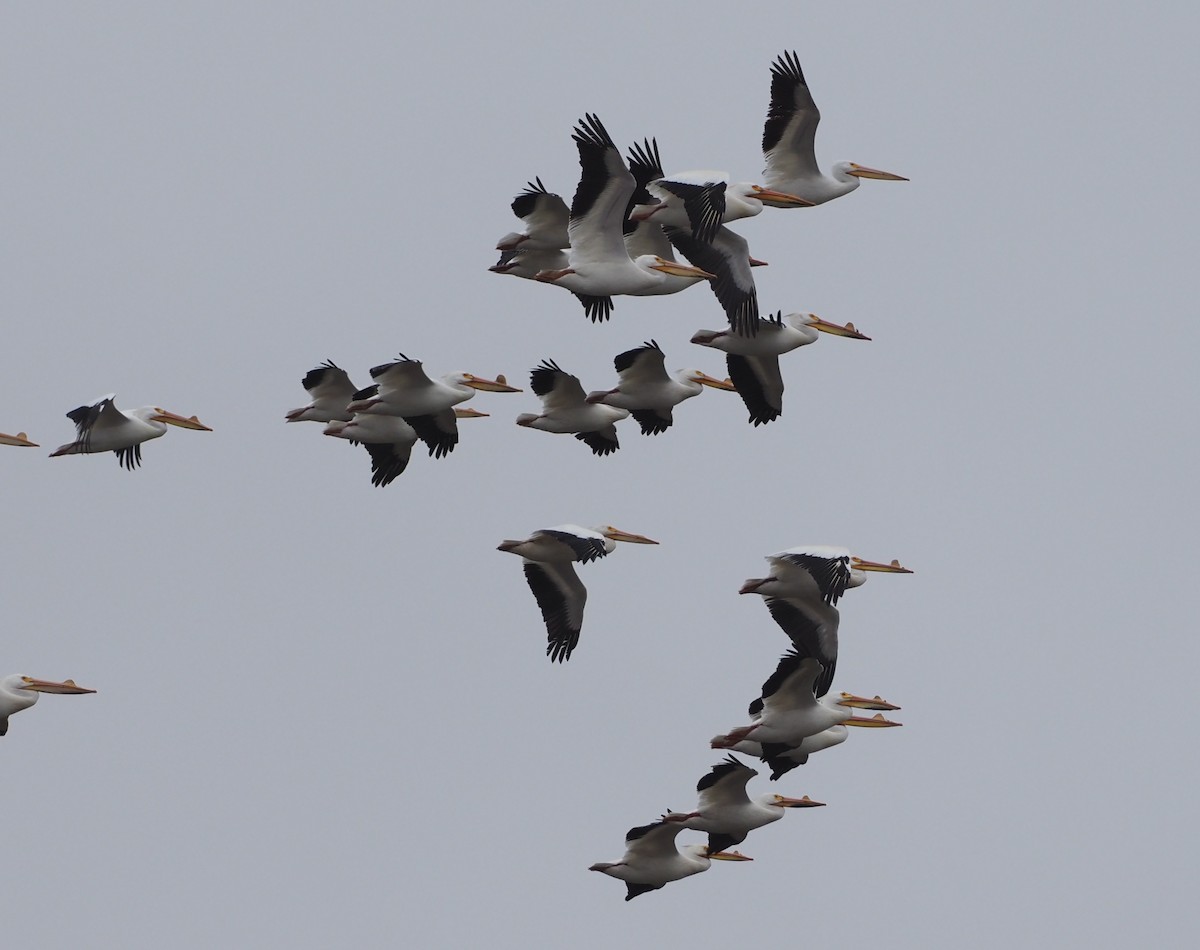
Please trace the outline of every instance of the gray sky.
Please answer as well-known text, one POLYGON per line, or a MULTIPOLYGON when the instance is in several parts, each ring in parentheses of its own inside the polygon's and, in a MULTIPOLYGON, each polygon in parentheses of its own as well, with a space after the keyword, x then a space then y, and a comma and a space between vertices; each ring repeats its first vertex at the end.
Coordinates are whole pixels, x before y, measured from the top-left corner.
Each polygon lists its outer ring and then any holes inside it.
POLYGON ((414 20, 397 4, 241 3, 6 3, 0 33, 3 345, 0 431, 27 430, 42 450, 0 449, 5 488, 2 673, 75 678, 98 695, 44 698, 0 743, 6 820, 0 920, 45 947, 272 946, 672 946, 745 942, 904 948, 1184 944, 1194 928, 1195 767, 1188 700, 1199 653, 1181 586, 1195 533, 1194 226, 1197 211, 1194 22, 1138 4, 783 4, 731 13, 726 4, 609 2, 606 18, 533 4, 430 5, 414 20), (703 287, 669 299, 619 299, 611 325, 590 326, 565 292, 487 273, 514 193, 534 174, 569 199, 579 174, 569 131, 584 111, 598 112, 619 144, 656 135, 668 170, 719 168, 754 179, 773 57, 795 48, 824 114, 817 152, 910 175, 806 212, 768 212, 738 228, 770 267, 757 272, 761 306, 856 322, 874 342, 829 340, 785 358, 785 415, 755 431, 736 397, 712 391, 680 408, 672 431, 650 440, 625 425, 618 455, 597 460, 573 440, 514 427, 535 396, 481 394, 450 459, 418 458, 389 489, 371 488, 366 454, 281 417, 305 401, 299 378, 330 357, 365 385, 366 368, 404 351, 437 373, 463 369, 527 384, 528 368, 551 356, 593 388, 611 384, 613 355, 654 336, 673 366, 723 373, 721 358, 686 341, 724 317, 703 287), (829 803, 750 836, 751 865, 727 865, 624 905, 622 886, 585 868, 620 856, 624 831, 694 801, 694 782, 718 758, 707 738, 738 723, 787 641, 757 599, 735 593, 768 553, 803 542, 845 544, 866 558, 901 558, 917 575, 875 578, 845 598, 837 687, 898 701, 904 729, 858 734, 776 785, 829 803), (501 539, 562 522, 609 522, 662 540, 583 569, 591 595, 580 650, 561 668, 543 658, 545 634, 516 559, 493 550, 501 539), (46 459, 73 431, 63 412, 110 390, 124 409, 151 403, 202 418, 214 433, 175 431, 145 447, 143 470, 128 474, 109 456, 46 459))

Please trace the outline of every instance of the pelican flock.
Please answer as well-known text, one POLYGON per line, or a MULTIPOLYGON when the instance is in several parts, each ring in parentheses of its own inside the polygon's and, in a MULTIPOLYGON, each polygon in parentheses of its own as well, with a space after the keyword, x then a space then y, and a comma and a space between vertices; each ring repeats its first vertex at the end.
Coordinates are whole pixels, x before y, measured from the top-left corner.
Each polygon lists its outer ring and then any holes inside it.
MULTIPOLYGON (((529 386, 542 411, 517 414, 518 427, 574 436, 600 458, 619 450, 617 427, 632 415, 643 435, 659 435, 676 425, 697 424, 717 397, 707 397, 675 419, 677 407, 709 388, 739 394, 755 428, 783 417, 784 376, 779 357, 813 343, 823 334, 861 341, 870 340, 851 323, 831 322, 804 311, 761 317, 753 268, 763 265, 739 230, 767 209, 805 209, 847 195, 865 179, 904 181, 902 176, 850 162, 836 163, 827 174, 816 165, 815 138, 820 116, 795 52, 784 52, 770 66, 770 95, 760 146, 765 164, 760 181, 737 180, 722 170, 664 174, 657 139, 643 137, 623 154, 598 115, 585 113, 570 132, 579 174, 570 204, 535 177, 508 204, 521 226, 495 241, 501 258, 488 269, 531 282, 503 282, 514 308, 531 285, 552 284, 573 293, 594 325, 612 318, 614 297, 671 295, 705 283, 713 294, 695 292, 695 308, 720 308, 726 326, 693 333, 690 343, 725 354, 726 379, 692 367, 668 373, 664 348, 647 332, 612 360, 618 378, 611 388, 586 391, 579 378, 540 352, 530 352, 529 386)), ((747 721, 709 739, 709 747, 726 752, 697 782, 694 810, 668 813, 628 831, 621 860, 592 864, 590 869, 625 882, 627 900, 709 869, 712 861, 743 862, 751 859, 730 849, 792 810, 816 808, 823 802, 748 789, 760 772, 731 753, 756 758, 769 767, 772 781, 806 764, 812 755, 844 744, 852 728, 888 729, 901 724, 884 716, 900 708, 880 697, 832 690, 839 669, 840 599, 875 573, 912 574, 897 561, 867 561, 838 546, 803 544, 768 556, 769 574, 744 581, 739 594, 758 594, 788 644, 746 709, 747 721), (684 832, 701 833, 705 841, 677 845, 684 832)), ((462 406, 478 393, 520 394, 503 375, 488 377, 460 371, 430 377, 420 361, 401 354, 368 370, 370 382, 360 388, 344 369, 329 359, 309 370, 300 381, 310 401, 285 413, 284 421, 320 423, 325 435, 366 448, 373 486, 388 486, 407 470, 418 442, 433 460, 446 460, 459 444, 458 420, 486 418, 490 413, 462 406)), ((498 545, 498 551, 517 555, 542 620, 523 614, 514 621, 546 635, 545 655, 561 665, 578 649, 588 593, 575 568, 610 556, 619 542, 655 546, 659 541, 611 526, 556 525, 498 545)), ((152 406, 123 412, 109 395, 69 411, 76 436, 50 456, 113 452, 125 470, 140 467, 142 443, 164 436, 169 427, 211 432, 199 419, 152 406)), ((13 714, 34 705, 41 693, 94 693, 73 683, 12 675, 0 680, 0 736, 13 714)), ((2 446, 37 447, 24 432, 0 435, 2 446)), ((603 637, 603 618, 589 626, 589 636, 603 637)))

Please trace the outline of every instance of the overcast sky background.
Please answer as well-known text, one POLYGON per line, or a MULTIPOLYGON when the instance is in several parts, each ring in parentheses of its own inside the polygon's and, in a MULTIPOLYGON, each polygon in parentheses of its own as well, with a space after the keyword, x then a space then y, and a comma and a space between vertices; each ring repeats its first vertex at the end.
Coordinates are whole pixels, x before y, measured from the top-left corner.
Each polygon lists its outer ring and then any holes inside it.
POLYGON ((4 312, 0 431, 26 430, 42 449, 0 449, 5 490, 2 673, 76 679, 96 696, 45 697, 0 740, 4 811, 0 917, 10 938, 46 947, 604 946, 762 945, 936 947, 1185 945, 1196 925, 1194 677, 1195 404, 1196 20, 1139 4, 812 4, 608 3, 601 12, 535 5, 240 3, 7 3, 0 11, 0 286, 4 312), (819 161, 851 160, 908 175, 808 211, 770 211, 738 227, 769 266, 756 272, 762 309, 807 310, 863 328, 870 344, 830 338, 785 358, 785 415, 753 430, 737 397, 710 390, 677 410, 675 428, 652 440, 624 424, 619 454, 599 460, 573 439, 515 427, 517 413, 537 410, 527 370, 549 356, 594 388, 612 385, 612 356, 653 336, 676 366, 724 375, 722 355, 687 343, 724 316, 703 286, 672 298, 618 299, 611 324, 593 327, 566 292, 488 273, 513 195, 534 175, 570 200, 579 172, 570 129, 584 112, 597 112, 620 145, 656 135, 668 171, 709 167, 756 179, 772 58, 794 47, 820 106, 819 161), (751 864, 723 866, 625 905, 623 885, 585 868, 621 856, 624 831, 694 802, 694 783, 720 756, 706 741, 738 723, 787 643, 758 598, 736 595, 767 554, 800 543, 844 544, 866 559, 902 558, 913 577, 877 576, 844 599, 837 687, 897 701, 904 729, 860 733, 771 786, 762 774, 750 787, 827 801, 749 837, 751 864), (402 350, 434 372, 506 373, 523 395, 480 394, 451 458, 423 457, 386 490, 371 487, 366 452, 284 420, 307 369, 333 358, 357 380, 402 350), (566 666, 551 666, 536 604, 500 540, 564 522, 610 523, 660 539, 581 570, 591 595, 580 648, 566 666), (62 413, 111 390, 126 410, 150 403, 202 419, 213 433, 170 430, 129 474, 110 455, 46 459, 74 430, 62 413))

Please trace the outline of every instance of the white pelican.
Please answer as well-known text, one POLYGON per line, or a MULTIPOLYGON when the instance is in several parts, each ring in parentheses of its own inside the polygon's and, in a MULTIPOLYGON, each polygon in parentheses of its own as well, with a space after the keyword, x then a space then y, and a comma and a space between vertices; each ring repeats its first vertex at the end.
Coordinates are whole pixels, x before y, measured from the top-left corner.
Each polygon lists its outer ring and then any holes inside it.
POLYGON ((699 798, 696 810, 686 813, 670 812, 663 816, 664 821, 677 822, 689 829, 708 832, 708 851, 717 852, 741 843, 750 832, 782 818, 786 809, 824 806, 823 802, 814 801, 807 796, 797 799, 775 794, 766 794, 754 799, 748 798, 746 784, 759 773, 730 754, 701 778, 696 787, 699 798))
POLYGON ((632 222, 652 221, 662 226, 670 226, 688 229, 701 242, 710 243, 721 224, 758 215, 768 199, 777 207, 812 206, 811 201, 748 182, 729 183, 727 172, 695 171, 664 175, 656 140, 646 139, 643 145, 633 145, 628 154, 629 169, 639 181, 644 180, 649 200, 639 201, 627 215, 632 222))
POLYGON ((784 386, 777 356, 818 340, 820 332, 862 340, 871 340, 849 323, 843 326, 827 322, 810 313, 792 313, 784 317, 780 310, 772 318, 756 320, 757 332, 749 336, 737 332, 731 327, 725 330, 698 330, 691 338, 692 343, 719 349, 726 353, 727 371, 749 412, 749 421, 756 426, 771 422, 781 415, 784 386))
POLYGON ((537 275, 537 280, 557 284, 577 294, 606 297, 622 294, 641 296, 675 293, 702 279, 711 279, 713 275, 696 267, 649 255, 631 259, 624 245, 623 228, 629 200, 635 189, 635 181, 608 133, 595 115, 587 115, 574 130, 573 137, 577 145, 582 173, 570 210, 568 263, 565 268, 548 269, 537 275))
POLYGON ((497 242, 496 249, 507 252, 518 248, 525 250, 564 250, 569 247, 568 231, 569 210, 564 200, 558 195, 547 191, 539 176, 534 182, 528 182, 526 189, 516 196, 511 203, 511 212, 525 224, 524 231, 507 234, 497 242))
POLYGON ((795 547, 766 557, 772 571, 768 577, 747 580, 739 590, 740 594, 756 593, 762 596, 773 618, 788 636, 799 655, 816 659, 825 668, 816 683, 816 696, 825 696, 832 683, 837 663, 839 615, 836 604, 845 591, 866 583, 867 572, 914 573, 894 560, 889 564, 864 560, 851 555, 849 550, 841 547, 808 545, 795 547))
POLYGON ((25 432, 19 432, 16 436, 0 433, 0 444, 7 445, 29 447, 38 447, 38 444, 30 441, 25 432))
POLYGON ((601 872, 625 882, 627 886, 626 902, 648 891, 659 889, 669 883, 708 870, 711 860, 748 861, 752 859, 737 852, 723 852, 711 853, 707 845, 693 844, 677 849, 675 839, 684 828, 677 822, 658 821, 654 823, 632 828, 625 837, 626 852, 619 862, 599 862, 590 866, 589 870, 601 872))
POLYGON ((121 465, 130 471, 141 464, 141 443, 165 435, 168 424, 193 430, 212 431, 194 416, 184 417, 157 407, 144 407, 126 412, 118 410, 114 403, 114 395, 110 394, 89 405, 80 406, 65 415, 76 424, 77 436, 76 441, 60 446, 50 457, 113 451, 121 465))
POLYGON ((336 421, 349 421, 353 414, 347 406, 359 388, 351 382, 347 373, 331 361, 325 361, 305 375, 301 384, 313 399, 307 406, 289 411, 285 416, 286 422, 313 421, 325 423, 336 421))
POLYGON ((710 286, 725 312, 732 332, 744 336, 755 336, 760 324, 756 289, 751 269, 751 259, 747 242, 727 227, 719 226, 711 242, 700 242, 691 232, 684 228, 665 227, 664 232, 674 247, 686 257, 716 274, 710 286))
MULTIPOLYGON (((545 271, 559 270, 568 267, 567 254, 561 250, 531 248, 520 244, 516 249, 502 251, 497 263, 488 268, 490 272, 507 274, 525 279, 537 279, 537 275, 545 271)), ((613 307, 611 297, 573 293, 583 307, 586 315, 592 322, 602 322, 610 318, 613 307)), ((631 240, 626 237, 627 246, 631 240)))
POLYGON ((458 441, 456 418, 451 407, 473 397, 477 390, 513 393, 522 390, 507 385, 505 378, 500 376, 493 380, 463 372, 447 374, 436 380, 430 379, 423 370, 421 362, 399 354, 399 360, 374 367, 369 371, 376 384, 356 393, 347 407, 351 412, 400 416, 416 431, 417 435, 427 446, 431 456, 440 458, 453 450, 458 441))
POLYGON ((643 435, 654 435, 666 431, 673 423, 672 408, 683 401, 700 394, 705 386, 726 391, 736 391, 732 382, 711 377, 699 369, 682 369, 671 375, 666 372, 664 354, 656 341, 652 340, 636 348, 623 352, 615 357, 614 365, 619 375, 618 385, 612 389, 590 393, 587 398, 587 403, 613 406, 628 410, 639 424, 643 435))
POLYGON ((517 425, 554 433, 571 434, 589 446, 595 455, 604 456, 620 449, 614 424, 630 415, 626 409, 588 403, 578 377, 567 373, 552 360, 545 360, 531 371, 531 390, 542 399, 543 409, 541 414, 523 413, 516 418, 517 425))
POLYGON ((838 724, 814 735, 806 737, 796 746, 788 747, 773 745, 766 746, 753 740, 745 739, 729 747, 733 751, 739 752, 759 758, 772 770, 770 778, 773 781, 795 768, 806 763, 811 754, 843 743, 850 733, 845 725, 838 724))
MULTIPOLYGON (((851 162, 839 162, 832 167, 830 176, 823 175, 817 165, 815 153, 815 136, 820 114, 807 85, 795 51, 780 55, 772 65, 771 100, 763 131, 762 148, 766 164, 762 180, 770 188, 805 198, 813 204, 820 204, 853 191, 863 178, 899 181, 908 181, 904 177, 851 162)), ((766 204, 783 208, 767 198, 766 204)))
MULTIPOLYGON (((410 460, 412 448, 418 438, 417 432, 401 417, 362 413, 357 413, 348 421, 336 420, 329 422, 324 430, 325 435, 347 440, 354 444, 361 444, 367 451, 372 461, 372 484, 383 488, 405 471, 410 460)), ((487 413, 455 407, 452 411, 455 419, 487 417, 487 413)))
POLYGON ((70 694, 89 694, 97 691, 77 686, 71 679, 60 682, 36 679, 23 675, 9 675, 0 680, 0 736, 6 735, 10 716, 34 705, 38 700, 40 693, 70 694))
POLYGON ((610 525, 590 529, 570 524, 535 531, 527 540, 504 540, 496 549, 522 556, 526 579, 542 613, 548 636, 546 652, 553 662, 562 662, 568 659, 578 643, 587 595, 586 589, 575 573, 572 562, 586 563, 605 556, 614 550, 618 541, 640 544, 658 544, 647 537, 620 530, 610 525))
POLYGON ((851 714, 856 697, 834 701, 819 698, 813 694, 822 666, 815 658, 802 656, 795 651, 790 651, 781 658, 775 672, 763 685, 759 717, 754 722, 713 738, 709 744, 714 748, 730 749, 749 737, 765 746, 778 745, 786 749, 799 745, 804 738, 815 735, 835 725, 874 727, 887 727, 901 725, 886 719, 880 714, 873 718, 857 717, 851 714))

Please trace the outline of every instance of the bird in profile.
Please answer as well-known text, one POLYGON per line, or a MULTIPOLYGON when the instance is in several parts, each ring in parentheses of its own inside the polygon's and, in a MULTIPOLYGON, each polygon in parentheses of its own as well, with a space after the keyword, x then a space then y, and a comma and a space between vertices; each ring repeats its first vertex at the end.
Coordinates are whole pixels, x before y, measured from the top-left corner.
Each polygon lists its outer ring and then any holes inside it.
POLYGON ((522 413, 516 419, 517 425, 558 434, 572 434, 590 447, 595 455, 606 456, 620 449, 614 423, 629 417, 629 410, 606 405, 589 403, 578 377, 566 372, 554 360, 543 360, 531 373, 531 390, 542 399, 543 409, 540 414, 522 413))
POLYGON ((36 679, 25 675, 15 674, 0 679, 0 737, 7 734, 10 716, 34 705, 42 693, 63 694, 89 694, 97 691, 77 686, 71 678, 62 682, 36 679))
POLYGON ((185 417, 158 407, 144 407, 129 411, 118 410, 114 403, 115 395, 109 394, 89 405, 80 406, 65 415, 76 425, 77 435, 75 441, 61 446, 51 453, 51 457, 112 451, 122 467, 131 470, 141 465, 141 444, 164 435, 169 425, 193 430, 212 431, 209 427, 199 422, 196 416, 185 417))
POLYGON ((326 361, 307 373, 302 381, 302 385, 312 398, 308 405, 289 411, 285 417, 287 422, 313 421, 324 423, 335 421, 349 421, 353 414, 347 407, 358 389, 351 381, 346 371, 331 361, 326 361))
POLYGON ((574 570, 573 562, 585 563, 607 556, 615 549, 617 541, 638 544, 659 544, 652 539, 607 525, 591 529, 572 524, 566 524, 536 531, 526 540, 504 540, 497 549, 522 556, 525 576, 543 616, 547 631, 547 654, 553 663, 568 660, 578 644, 587 592, 574 570))
POLYGON ((648 891, 660 889, 668 883, 708 870, 711 860, 732 861, 749 861, 753 859, 736 852, 711 852, 708 846, 703 844, 689 844, 680 849, 676 847, 675 840, 684 827, 678 821, 660 821, 630 829, 625 838, 626 851, 621 860, 616 862, 598 862, 590 866, 589 870, 600 872, 625 882, 627 886, 626 902, 648 891))
MULTIPOLYGON (((418 438, 417 432, 404 418, 397 416, 362 413, 354 413, 349 421, 333 420, 328 423, 323 431, 325 435, 343 439, 363 446, 370 456, 372 465, 372 484, 378 487, 385 487, 406 470, 411 457, 411 451, 418 438)), ((452 411, 455 419, 487 417, 485 412, 455 406, 452 411)))

